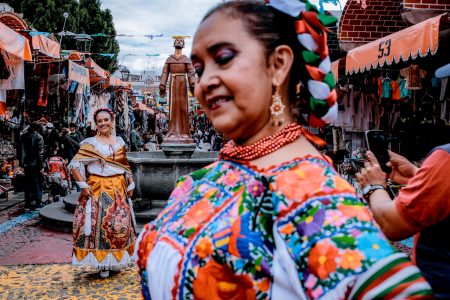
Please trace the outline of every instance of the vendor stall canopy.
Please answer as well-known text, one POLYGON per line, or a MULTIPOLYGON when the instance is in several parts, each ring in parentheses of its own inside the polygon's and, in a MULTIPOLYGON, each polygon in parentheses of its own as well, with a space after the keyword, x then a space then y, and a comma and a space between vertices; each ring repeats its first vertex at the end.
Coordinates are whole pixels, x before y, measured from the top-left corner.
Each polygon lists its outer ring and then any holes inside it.
MULTIPOLYGON (((32 46, 33 50, 38 51, 38 52, 47 56, 55 59, 59 59, 60 57, 60 44, 43 35, 37 35, 31 37, 32 41, 32 46)), ((30 34, 31 36, 31 31, 30 34)))
POLYGON ((438 50, 440 38, 440 34, 444 28, 450 28, 450 16, 446 13, 439 16, 428 19, 422 22, 384 37, 348 51, 345 64, 345 71, 346 75, 357 74, 374 69, 392 65, 394 63, 405 62, 429 55, 434 55, 438 50))
POLYGON ((2 37, 0 40, 0 49, 1 49, 13 55, 26 61, 32 61, 32 56, 29 42, 26 38, 4 24, 0 22, 0 36, 2 37))
POLYGON ((88 67, 91 78, 94 77, 102 78, 103 79, 107 78, 111 76, 109 72, 106 71, 102 68, 90 58, 89 57, 84 65, 87 69, 88 67))

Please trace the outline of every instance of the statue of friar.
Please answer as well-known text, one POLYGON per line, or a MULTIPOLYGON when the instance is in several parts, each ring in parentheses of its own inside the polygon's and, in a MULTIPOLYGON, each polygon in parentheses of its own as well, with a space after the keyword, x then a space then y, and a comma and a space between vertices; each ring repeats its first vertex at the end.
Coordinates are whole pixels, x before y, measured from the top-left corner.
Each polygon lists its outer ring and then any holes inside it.
POLYGON ((169 122, 169 131, 164 140, 170 143, 193 143, 189 130, 190 130, 188 100, 188 93, 187 89, 189 84, 189 88, 192 94, 193 93, 195 82, 195 71, 190 59, 182 53, 185 43, 183 37, 177 36, 174 39, 174 43, 175 53, 167 58, 163 70, 160 81, 160 97, 166 97, 166 87, 167 81, 170 75, 169 94, 169 103, 170 107, 169 122))

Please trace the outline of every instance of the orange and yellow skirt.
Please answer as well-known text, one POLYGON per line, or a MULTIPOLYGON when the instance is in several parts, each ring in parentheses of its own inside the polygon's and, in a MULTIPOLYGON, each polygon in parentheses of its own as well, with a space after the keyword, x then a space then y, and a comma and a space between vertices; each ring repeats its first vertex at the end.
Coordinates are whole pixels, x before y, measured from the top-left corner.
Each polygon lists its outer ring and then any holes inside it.
POLYGON ((131 205, 131 200, 127 201, 126 192, 126 180, 124 175, 117 175, 108 177, 104 177, 96 175, 89 175, 87 183, 93 191, 94 197, 84 197, 80 196, 79 201, 74 214, 73 231, 73 239, 74 243, 72 261, 73 265, 90 265, 99 270, 119 270, 124 267, 134 264, 135 260, 133 256, 136 237, 136 233, 133 223, 133 213, 131 205))

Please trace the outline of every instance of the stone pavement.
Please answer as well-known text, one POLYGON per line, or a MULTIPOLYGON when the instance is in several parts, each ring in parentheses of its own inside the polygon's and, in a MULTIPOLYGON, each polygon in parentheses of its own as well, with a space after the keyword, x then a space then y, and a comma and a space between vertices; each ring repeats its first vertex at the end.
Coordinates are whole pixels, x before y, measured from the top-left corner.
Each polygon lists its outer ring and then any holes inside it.
POLYGON ((13 193, 11 197, 5 198, 1 198, 0 201, 0 211, 7 209, 24 201, 24 194, 23 192, 19 192, 17 193, 13 193))
POLYGON ((139 279, 136 269, 130 268, 114 274, 106 279, 99 278, 97 274, 84 268, 76 268, 69 264, 47 264, 45 265, 30 265, 8 266, 0 266, 0 299, 14 300, 23 299, 102 299, 106 300, 115 299, 142 299, 140 292, 139 279))
POLYGON ((135 268, 128 268, 119 273, 115 273, 107 279, 100 279, 97 272, 87 267, 83 268, 71 266, 72 237, 70 233, 64 233, 48 230, 40 224, 39 216, 37 212, 25 214, 21 201, 17 200, 16 205, 0 211, 0 300, 5 299, 17 300, 28 299, 124 299, 141 299, 138 273, 135 268))

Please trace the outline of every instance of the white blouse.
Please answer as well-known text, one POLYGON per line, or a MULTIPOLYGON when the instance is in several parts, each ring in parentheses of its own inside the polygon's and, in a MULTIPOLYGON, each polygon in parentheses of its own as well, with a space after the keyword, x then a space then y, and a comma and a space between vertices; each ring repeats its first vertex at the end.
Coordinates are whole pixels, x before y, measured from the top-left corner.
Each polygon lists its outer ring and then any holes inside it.
MULTIPOLYGON (((73 169, 78 169, 84 181, 86 180, 85 166, 89 174, 92 174, 100 176, 112 176, 126 173, 124 170, 107 164, 101 164, 99 161, 83 162, 73 159, 70 163, 68 167, 70 171, 73 169)), ((79 145, 88 144, 93 145, 95 149, 104 156, 107 157, 112 155, 120 149, 125 143, 121 137, 116 137, 116 142, 114 145, 110 145, 102 143, 94 137, 90 137, 82 141, 79 145)))

